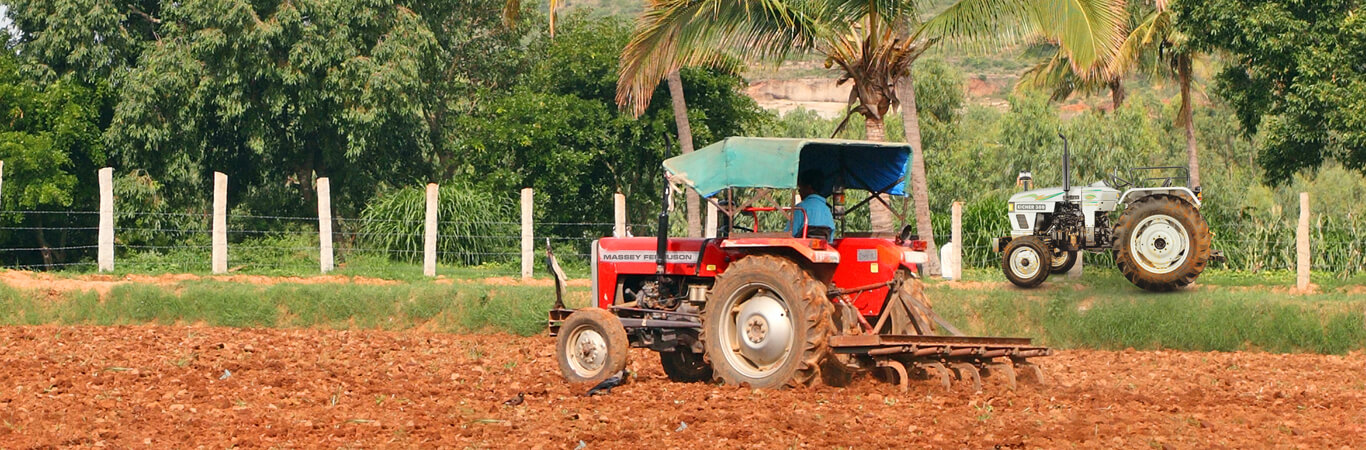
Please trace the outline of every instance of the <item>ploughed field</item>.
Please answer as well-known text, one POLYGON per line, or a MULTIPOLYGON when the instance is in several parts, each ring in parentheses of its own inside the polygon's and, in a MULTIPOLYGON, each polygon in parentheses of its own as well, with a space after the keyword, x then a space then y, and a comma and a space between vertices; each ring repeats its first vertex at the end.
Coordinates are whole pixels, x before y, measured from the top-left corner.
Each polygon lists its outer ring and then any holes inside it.
POLYGON ((553 338, 498 334, 456 335, 414 331, 394 332, 151 326, 115 327, 26 326, 0 328, 0 448, 49 446, 182 447, 418 446, 568 448, 631 448, 646 444, 665 447, 992 447, 1303 446, 1307 447, 1366 447, 1366 355, 1329 356, 1300 354, 1159 352, 1070 350, 1039 360, 1051 385, 1022 384, 1013 392, 1000 380, 985 379, 984 392, 973 394, 963 384, 946 393, 931 380, 913 381, 908 392, 866 377, 849 387, 772 391, 667 381, 653 353, 632 351, 635 380, 602 396, 582 397, 586 387, 564 384, 555 365, 553 338), (520 393, 525 399, 517 406, 503 404, 520 393))

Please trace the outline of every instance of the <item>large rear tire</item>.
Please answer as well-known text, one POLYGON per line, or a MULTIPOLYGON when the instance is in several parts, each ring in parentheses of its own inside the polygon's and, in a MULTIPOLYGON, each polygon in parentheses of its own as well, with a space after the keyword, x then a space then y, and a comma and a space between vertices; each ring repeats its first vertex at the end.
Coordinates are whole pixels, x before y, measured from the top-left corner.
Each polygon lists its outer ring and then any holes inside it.
POLYGON ((1210 258, 1210 235, 1207 223, 1192 204, 1178 197, 1166 195, 1154 195, 1139 199, 1126 207, 1117 224, 1115 236, 1116 263, 1122 274, 1135 285, 1146 290, 1159 292, 1168 291, 1191 284, 1202 273, 1210 258))
POLYGON ((573 383, 598 383, 621 372, 627 365, 629 342, 624 329, 617 317, 605 310, 598 308, 585 308, 573 312, 563 323, 557 338, 557 361, 564 378, 573 383))
POLYGON ((826 287, 793 261, 775 255, 754 255, 738 260, 717 278, 704 309, 701 337, 706 358, 712 367, 715 380, 728 385, 745 385, 755 388, 773 388, 808 386, 819 377, 821 363, 831 355, 827 339, 837 331, 831 317, 833 306, 826 296, 826 287))
POLYGON ((1011 240, 1003 252, 1002 270, 1005 276, 1014 284, 1022 288, 1033 288, 1043 283, 1048 277, 1050 273, 1052 249, 1043 239, 1037 236, 1023 236, 1011 240))

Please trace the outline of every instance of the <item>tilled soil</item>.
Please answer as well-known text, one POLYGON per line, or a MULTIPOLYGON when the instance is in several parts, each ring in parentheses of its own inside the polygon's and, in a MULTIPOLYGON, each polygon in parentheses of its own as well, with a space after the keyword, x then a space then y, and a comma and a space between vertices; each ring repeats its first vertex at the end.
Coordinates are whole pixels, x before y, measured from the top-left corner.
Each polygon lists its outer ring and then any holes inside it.
POLYGON ((582 397, 583 387, 564 384, 554 361, 553 338, 402 332, 247 329, 151 326, 125 327, 0 327, 0 447, 76 446, 153 447, 339 447, 432 447, 598 448, 787 447, 1160 447, 1366 447, 1366 355, 1333 356, 1232 353, 1065 351, 1039 360, 1051 385, 1022 385, 1012 392, 1001 381, 988 379, 983 393, 973 394, 957 386, 947 393, 929 381, 912 382, 908 393, 866 377, 850 387, 771 391, 667 381, 654 354, 636 350, 632 356, 637 379, 602 396, 582 397), (520 393, 525 400, 515 407, 503 404, 520 393))

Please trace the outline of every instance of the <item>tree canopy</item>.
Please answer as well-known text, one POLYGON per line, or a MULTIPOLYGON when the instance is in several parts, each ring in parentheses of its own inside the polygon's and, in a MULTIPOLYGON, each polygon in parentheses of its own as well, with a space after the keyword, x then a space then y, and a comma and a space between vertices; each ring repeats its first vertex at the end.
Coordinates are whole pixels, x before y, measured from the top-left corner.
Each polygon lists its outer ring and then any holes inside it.
POLYGON ((1177 22, 1198 48, 1228 53, 1229 64, 1216 76, 1215 91, 1234 108, 1246 133, 1260 135, 1259 161, 1269 182, 1287 182, 1300 170, 1317 168, 1332 159, 1349 168, 1366 173, 1366 13, 1357 0, 1208 0, 1176 2, 1177 22))

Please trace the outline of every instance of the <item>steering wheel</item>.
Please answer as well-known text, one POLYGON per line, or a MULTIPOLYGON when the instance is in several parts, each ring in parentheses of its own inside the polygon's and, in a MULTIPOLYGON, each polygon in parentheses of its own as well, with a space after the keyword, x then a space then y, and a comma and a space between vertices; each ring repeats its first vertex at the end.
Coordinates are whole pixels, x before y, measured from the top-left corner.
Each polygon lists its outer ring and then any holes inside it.
POLYGON ((913 226, 908 224, 904 226, 897 236, 895 242, 898 245, 903 245, 906 241, 911 240, 915 237, 914 232, 915 230, 913 226))

